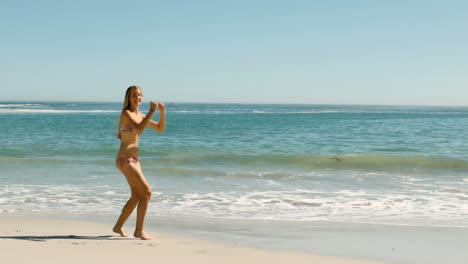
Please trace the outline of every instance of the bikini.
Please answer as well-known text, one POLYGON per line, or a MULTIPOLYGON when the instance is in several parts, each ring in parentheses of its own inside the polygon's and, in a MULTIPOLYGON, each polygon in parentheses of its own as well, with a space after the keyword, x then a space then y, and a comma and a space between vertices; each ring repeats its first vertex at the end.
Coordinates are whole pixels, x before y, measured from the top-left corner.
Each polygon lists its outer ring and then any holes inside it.
POLYGON ((132 126, 128 125, 120 127, 120 130, 124 132, 135 133, 136 133, 136 131, 132 126))
MULTIPOLYGON (((140 159, 137 155, 137 157, 125 157, 127 158, 117 156, 116 158, 116 162, 123 162, 132 163, 136 163, 140 161, 140 159)), ((132 126, 128 125, 120 127, 120 130, 123 132, 135 133, 137 132, 132 126)))
POLYGON ((117 156, 116 161, 119 162, 136 163, 140 161, 140 159, 137 155, 137 157, 128 157, 126 158, 122 157, 118 157, 117 156))

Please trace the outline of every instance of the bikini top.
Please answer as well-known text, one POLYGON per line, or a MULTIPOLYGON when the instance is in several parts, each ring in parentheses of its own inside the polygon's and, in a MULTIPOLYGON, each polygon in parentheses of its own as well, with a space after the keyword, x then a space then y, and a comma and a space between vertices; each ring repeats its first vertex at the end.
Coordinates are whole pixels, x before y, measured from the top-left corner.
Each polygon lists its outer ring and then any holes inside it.
POLYGON ((120 130, 124 132, 134 133, 138 132, 132 127, 133 126, 128 125, 120 127, 120 130))

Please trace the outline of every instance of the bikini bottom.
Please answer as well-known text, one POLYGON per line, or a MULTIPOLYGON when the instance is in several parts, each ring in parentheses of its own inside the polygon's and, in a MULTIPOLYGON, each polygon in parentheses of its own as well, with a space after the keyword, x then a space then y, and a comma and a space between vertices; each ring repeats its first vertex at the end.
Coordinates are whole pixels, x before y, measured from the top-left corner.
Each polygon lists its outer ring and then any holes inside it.
POLYGON ((117 155, 116 162, 123 162, 132 163, 136 163, 140 161, 140 159, 137 155, 137 157, 129 157, 123 158, 125 157, 118 157, 117 155))

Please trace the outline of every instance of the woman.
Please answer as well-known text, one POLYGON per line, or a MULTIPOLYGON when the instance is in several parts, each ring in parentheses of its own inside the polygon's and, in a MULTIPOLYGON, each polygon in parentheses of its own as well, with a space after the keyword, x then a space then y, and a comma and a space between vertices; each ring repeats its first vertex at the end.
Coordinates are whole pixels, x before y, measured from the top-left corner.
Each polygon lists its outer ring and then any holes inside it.
POLYGON ((134 237, 146 240, 152 239, 143 230, 145 217, 152 191, 145 178, 142 172, 140 164, 140 159, 138 155, 138 144, 140 136, 144 131, 147 126, 159 132, 164 132, 165 128, 165 106, 161 103, 150 102, 150 110, 146 116, 139 111, 139 107, 143 96, 140 86, 131 86, 126 91, 124 103, 119 123, 119 132, 118 136, 121 142, 119 151, 116 160, 116 166, 125 176, 131 190, 131 197, 125 205, 118 220, 113 229, 113 231, 124 237, 126 237, 122 227, 137 205, 137 216, 134 237), (159 109, 160 115, 160 122, 151 121, 151 119, 156 109, 159 109))

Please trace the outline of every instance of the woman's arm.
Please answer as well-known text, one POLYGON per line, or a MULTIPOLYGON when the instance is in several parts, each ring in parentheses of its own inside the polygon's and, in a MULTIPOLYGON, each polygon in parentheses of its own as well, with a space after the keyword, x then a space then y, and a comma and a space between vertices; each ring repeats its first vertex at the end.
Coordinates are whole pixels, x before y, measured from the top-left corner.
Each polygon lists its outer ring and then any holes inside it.
POLYGON ((150 110, 149 110, 147 115, 139 122, 135 119, 129 110, 125 110, 124 114, 127 118, 127 120, 129 120, 131 126, 140 134, 142 134, 150 121, 151 121, 151 118, 154 113, 156 109, 157 105, 155 102, 151 101, 150 104, 150 110))
MULTIPOLYGON (((151 120, 149 121, 148 126, 148 127, 159 132, 164 132, 165 130, 166 125, 165 124, 165 108, 164 104, 160 103, 158 103, 158 108, 160 112, 160 118, 159 122, 158 122, 151 120)), ((147 116, 143 115, 144 118, 147 118, 145 117, 147 116)))

